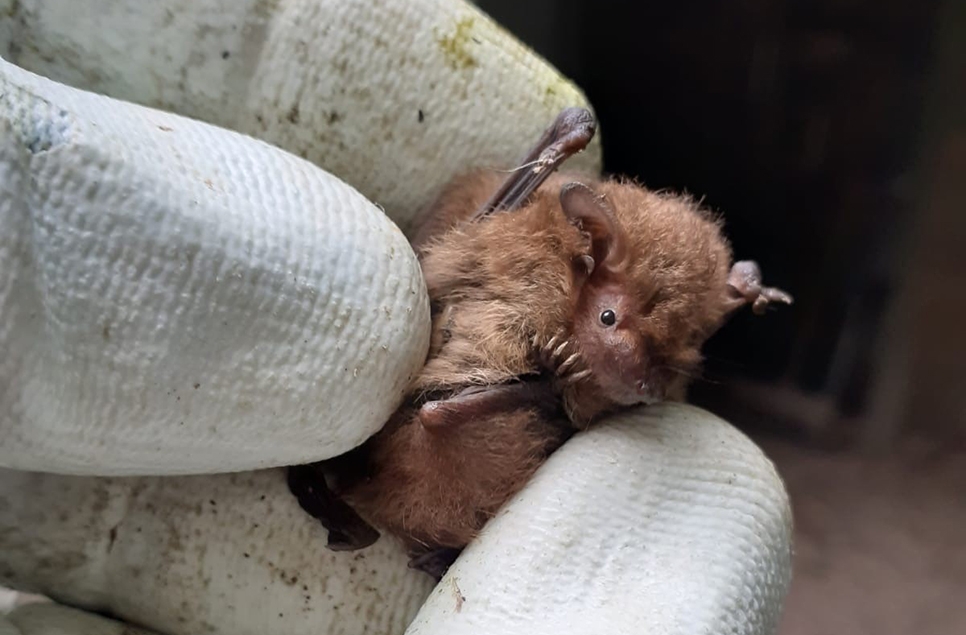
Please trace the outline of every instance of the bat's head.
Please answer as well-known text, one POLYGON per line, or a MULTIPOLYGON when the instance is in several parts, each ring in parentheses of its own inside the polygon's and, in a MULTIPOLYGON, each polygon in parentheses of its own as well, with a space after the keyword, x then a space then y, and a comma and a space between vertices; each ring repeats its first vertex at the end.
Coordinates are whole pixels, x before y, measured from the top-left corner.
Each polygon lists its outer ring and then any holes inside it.
POLYGON ((791 302, 791 297, 778 290, 761 287, 760 271, 752 261, 732 263, 731 249, 721 230, 721 222, 703 210, 688 197, 654 193, 632 183, 610 181, 593 188, 574 182, 563 187, 559 198, 564 213, 589 238, 589 259, 584 258, 583 275, 578 278, 573 331, 585 365, 592 372, 581 390, 591 390, 613 404, 628 405, 683 398, 687 384, 700 370, 702 345, 724 322, 726 317, 746 303, 753 303, 758 312, 770 302, 791 302))

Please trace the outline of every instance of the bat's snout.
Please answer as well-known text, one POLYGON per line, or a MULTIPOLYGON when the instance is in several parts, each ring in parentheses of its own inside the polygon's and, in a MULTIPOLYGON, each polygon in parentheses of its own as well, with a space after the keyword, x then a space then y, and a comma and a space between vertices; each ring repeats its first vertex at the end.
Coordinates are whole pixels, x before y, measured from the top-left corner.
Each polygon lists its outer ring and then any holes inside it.
POLYGON ((656 403, 662 401, 664 397, 662 390, 652 382, 644 380, 637 384, 637 394, 641 403, 648 404, 656 403))

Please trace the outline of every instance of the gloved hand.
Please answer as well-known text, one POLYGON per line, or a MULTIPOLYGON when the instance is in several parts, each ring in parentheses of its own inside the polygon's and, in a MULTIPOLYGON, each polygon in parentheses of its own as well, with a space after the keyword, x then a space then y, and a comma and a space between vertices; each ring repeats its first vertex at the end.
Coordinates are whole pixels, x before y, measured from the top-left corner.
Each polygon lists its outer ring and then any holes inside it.
MULTIPOLYGON (((0 582, 171 634, 403 633, 473 633, 698 632, 768 633, 774 628, 789 579, 790 516, 783 486, 762 453, 726 423, 691 407, 667 406, 628 413, 570 441, 484 531, 432 593, 428 578, 405 567, 405 557, 389 538, 357 554, 328 552, 322 527, 298 508, 276 466, 331 457, 356 445, 382 425, 427 351, 428 306, 416 259, 400 231, 451 175, 472 165, 510 165, 562 107, 586 103, 578 91, 469 5, 451 0, 142 3, 135 0, 21 0, 0 18, 0 48, 17 54, 0 69, 0 466, 0 509, 0 582), (84 91, 92 91, 196 117, 206 124, 84 91), (45 81, 9 62, 62 82, 45 81)), ((114 632, 97 616, 74 622, 69 609, 47 606, 12 613, 8 626, 29 634, 47 619, 75 624, 77 633, 114 632)), ((599 168, 596 144, 578 160, 599 168)))

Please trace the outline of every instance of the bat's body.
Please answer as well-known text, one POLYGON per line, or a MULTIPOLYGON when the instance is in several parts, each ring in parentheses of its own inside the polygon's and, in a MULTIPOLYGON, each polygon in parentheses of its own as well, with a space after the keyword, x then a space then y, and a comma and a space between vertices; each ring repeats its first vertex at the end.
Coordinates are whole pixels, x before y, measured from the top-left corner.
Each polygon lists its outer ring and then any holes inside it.
MULTIPOLYGON (((606 412, 635 404, 683 398, 687 382, 701 361, 700 347, 733 310, 751 301, 758 309, 772 301, 791 302, 782 291, 761 287, 758 267, 749 261, 735 263, 719 222, 685 197, 652 193, 637 184, 550 173, 568 156, 583 147, 593 134, 593 120, 586 111, 565 111, 510 178, 486 172, 471 173, 454 181, 428 212, 414 242, 433 304, 433 335, 427 364, 411 386, 410 398, 386 427, 357 451, 331 463, 338 496, 372 522, 405 539, 419 566, 438 574, 447 562, 434 557, 443 548, 450 557, 468 543, 493 513, 527 481, 539 464, 573 432, 606 412)), ((308 467, 293 472, 293 487, 305 506, 329 525, 331 548, 359 548, 379 535, 363 523, 353 530, 344 520, 350 509, 325 491, 324 510, 314 504, 324 483, 308 467)))

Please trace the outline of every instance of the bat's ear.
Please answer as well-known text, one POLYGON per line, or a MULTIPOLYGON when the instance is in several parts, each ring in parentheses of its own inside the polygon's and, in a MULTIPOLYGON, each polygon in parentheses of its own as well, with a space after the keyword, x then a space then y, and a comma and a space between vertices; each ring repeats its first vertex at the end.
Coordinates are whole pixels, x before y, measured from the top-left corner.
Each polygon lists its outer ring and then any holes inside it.
POLYGON ((750 303, 755 314, 762 314, 771 303, 793 304, 793 297, 781 289, 762 286, 762 276, 760 266, 754 261, 747 260, 735 262, 732 267, 728 279, 725 303, 728 314, 750 303))
POLYGON ((590 237, 592 245, 591 257, 593 261, 588 267, 602 268, 617 271, 623 266, 626 258, 626 242, 624 233, 617 221, 615 213, 606 198, 595 193, 590 187, 578 182, 573 182, 561 187, 560 198, 561 206, 565 216, 590 237))

